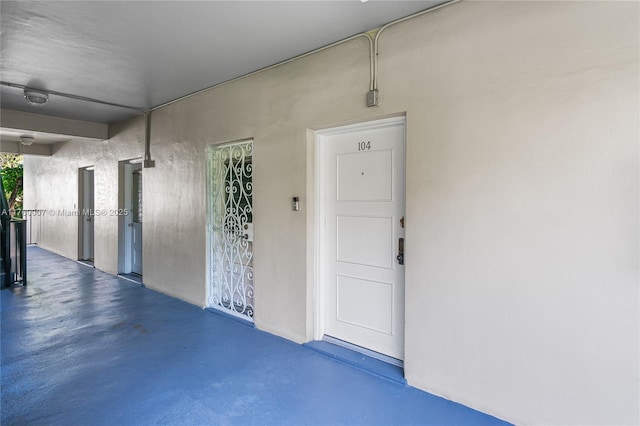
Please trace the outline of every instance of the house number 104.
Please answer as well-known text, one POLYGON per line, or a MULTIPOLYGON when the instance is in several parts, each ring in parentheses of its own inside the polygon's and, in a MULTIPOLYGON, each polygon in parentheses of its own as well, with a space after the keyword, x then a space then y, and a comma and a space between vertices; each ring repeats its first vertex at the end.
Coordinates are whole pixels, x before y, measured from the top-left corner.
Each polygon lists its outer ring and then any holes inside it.
POLYGON ((372 149, 371 148, 371 142, 369 141, 365 141, 367 142, 361 141, 363 142, 358 142, 358 151, 363 151, 372 149))

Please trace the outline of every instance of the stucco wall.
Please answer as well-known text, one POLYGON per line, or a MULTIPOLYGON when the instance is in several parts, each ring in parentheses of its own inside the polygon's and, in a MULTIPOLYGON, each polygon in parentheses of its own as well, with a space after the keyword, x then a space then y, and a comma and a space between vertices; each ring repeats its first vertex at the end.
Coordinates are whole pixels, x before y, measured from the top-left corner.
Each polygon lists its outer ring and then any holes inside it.
MULTIPOLYGON (((140 125, 131 127, 127 134, 129 139, 125 142, 112 139, 99 142, 86 140, 74 140, 70 142, 55 144, 52 157, 25 156, 24 201, 25 209, 39 210, 37 214, 31 218, 31 240, 44 248, 73 259, 78 259, 78 217, 67 213, 81 208, 78 195, 79 185, 79 168, 94 166, 95 194, 95 210, 118 210, 118 161, 141 157, 144 151, 144 138, 143 129, 140 125)), ((94 230, 95 236, 94 247, 95 267, 113 274, 118 273, 118 215, 94 217, 94 230)), ((114 125, 111 130, 117 130, 128 123, 114 125)), ((135 118, 132 123, 140 121, 135 118)))
POLYGON ((409 87, 399 79, 384 79, 385 100, 408 110, 407 184, 407 270, 406 359, 411 383, 525 424, 635 424, 639 422, 638 345, 638 189, 638 4, 544 2, 538 5, 517 3, 465 4, 386 33, 381 54, 399 70, 412 70, 424 59, 426 63, 407 78, 420 89, 420 100, 410 97, 409 87), (417 38, 430 41, 404 50, 399 46, 417 38))
MULTIPOLYGON (((406 342, 405 372, 410 384, 509 420, 527 424, 635 424, 639 423, 639 251, 638 73, 639 5, 632 2, 464 2, 387 29, 380 40, 380 107, 368 108, 363 104, 369 81, 367 41, 359 39, 165 107, 153 113, 152 152, 157 167, 144 170, 144 281, 148 286, 200 305, 205 305, 206 261, 205 147, 211 143, 254 137, 256 326, 299 342, 311 339, 313 300, 313 143, 308 142, 308 130, 402 113, 407 115, 406 342), (301 196, 301 212, 290 211, 290 197, 301 196)), ((142 121, 134 120, 111 127, 111 140, 91 145, 65 144, 51 158, 27 160, 27 208, 70 208, 77 203, 77 167, 96 166, 96 208, 117 208, 117 161, 142 155, 142 121)), ((44 218, 37 235, 40 245, 75 259, 77 252, 77 218, 44 218)), ((117 219, 96 218, 96 266, 111 273, 117 270, 117 219)))

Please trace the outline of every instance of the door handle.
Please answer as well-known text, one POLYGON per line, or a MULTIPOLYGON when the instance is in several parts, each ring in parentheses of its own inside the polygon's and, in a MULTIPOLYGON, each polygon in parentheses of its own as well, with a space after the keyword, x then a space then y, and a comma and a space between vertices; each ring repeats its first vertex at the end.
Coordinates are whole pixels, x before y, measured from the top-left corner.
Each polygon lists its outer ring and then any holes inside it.
POLYGON ((396 258, 399 264, 400 265, 404 265, 404 238, 399 238, 398 243, 398 254, 396 258))

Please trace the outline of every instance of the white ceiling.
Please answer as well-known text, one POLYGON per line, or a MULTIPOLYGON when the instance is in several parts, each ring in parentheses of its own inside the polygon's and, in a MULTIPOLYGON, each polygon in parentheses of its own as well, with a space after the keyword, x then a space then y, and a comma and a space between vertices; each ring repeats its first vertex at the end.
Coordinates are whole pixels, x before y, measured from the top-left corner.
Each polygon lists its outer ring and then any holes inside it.
POLYGON ((43 132, 27 131, 0 128, 0 142, 5 143, 20 143, 23 136, 29 136, 34 138, 34 143, 40 144, 49 145, 70 140, 70 136, 56 134, 52 134, 43 132))
MULTIPOLYGON (((2 1, 0 5, 1 81, 40 89, 67 93, 146 109, 279 62, 436 5, 443 1, 370 1, 363 3, 358 0, 328 1, 58 1, 2 1)), ((135 111, 84 102, 51 95, 48 103, 40 108, 25 103, 21 89, 1 86, 0 103, 3 108, 108 124, 135 115, 135 111)))

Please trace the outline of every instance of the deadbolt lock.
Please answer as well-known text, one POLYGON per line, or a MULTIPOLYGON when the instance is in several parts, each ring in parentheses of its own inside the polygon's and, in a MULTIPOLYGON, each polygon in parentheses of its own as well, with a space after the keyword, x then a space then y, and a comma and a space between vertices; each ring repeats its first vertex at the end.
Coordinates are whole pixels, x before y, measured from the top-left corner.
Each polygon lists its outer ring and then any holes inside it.
POLYGON ((399 238, 398 245, 398 254, 396 258, 399 264, 400 265, 404 265, 404 238, 399 238))

